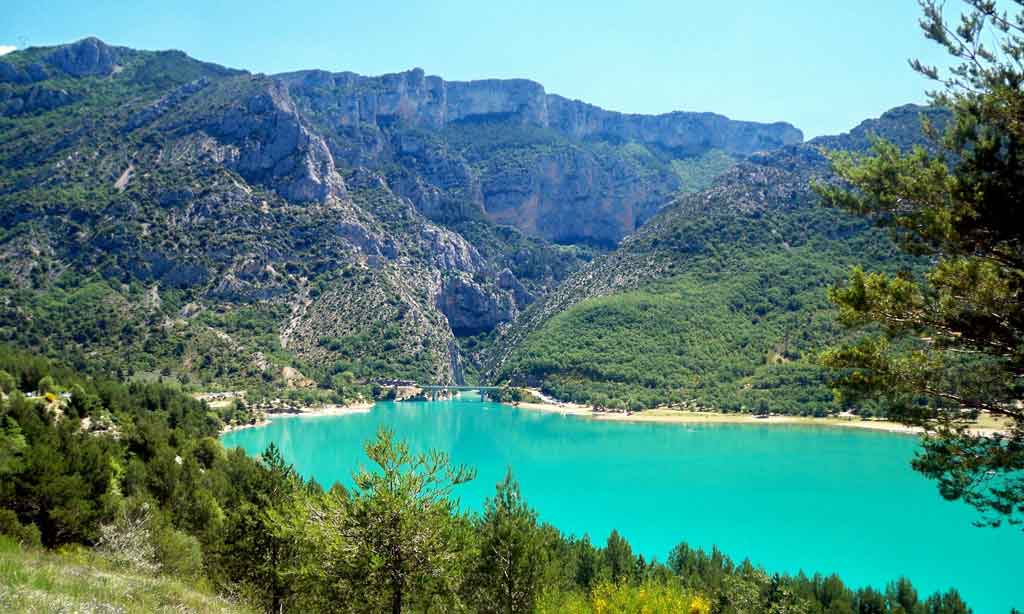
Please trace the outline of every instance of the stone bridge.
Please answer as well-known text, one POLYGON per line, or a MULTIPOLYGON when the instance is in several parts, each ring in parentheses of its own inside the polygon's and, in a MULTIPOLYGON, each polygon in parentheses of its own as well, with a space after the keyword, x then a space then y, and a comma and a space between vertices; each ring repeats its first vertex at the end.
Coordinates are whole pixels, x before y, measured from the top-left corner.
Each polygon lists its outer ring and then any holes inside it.
POLYGON ((423 392, 424 396, 431 400, 437 400, 437 398, 448 396, 448 392, 473 391, 477 391, 480 395, 481 401, 484 401, 484 392, 499 389, 497 386, 449 385, 442 385, 417 385, 423 392))

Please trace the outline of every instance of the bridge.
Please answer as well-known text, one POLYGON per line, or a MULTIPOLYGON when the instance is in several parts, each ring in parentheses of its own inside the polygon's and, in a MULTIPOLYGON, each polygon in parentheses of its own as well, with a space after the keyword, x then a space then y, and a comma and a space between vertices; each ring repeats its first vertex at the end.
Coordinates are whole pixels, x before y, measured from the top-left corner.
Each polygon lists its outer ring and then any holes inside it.
POLYGON ((416 385, 423 391, 424 396, 432 400, 436 400, 440 396, 447 396, 447 392, 477 391, 480 395, 481 401, 484 401, 484 394, 486 391, 499 390, 500 388, 496 386, 466 385, 416 385))

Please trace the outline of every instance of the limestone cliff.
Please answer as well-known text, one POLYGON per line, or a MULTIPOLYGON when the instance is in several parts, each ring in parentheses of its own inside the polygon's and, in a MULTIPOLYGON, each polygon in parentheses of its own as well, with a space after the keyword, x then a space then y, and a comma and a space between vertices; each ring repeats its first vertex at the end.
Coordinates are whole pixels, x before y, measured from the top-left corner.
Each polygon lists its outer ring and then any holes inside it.
POLYGON ((275 77, 289 86, 305 92, 315 92, 310 102, 331 103, 330 118, 343 126, 377 125, 398 120, 415 127, 439 130, 453 123, 491 116, 513 116, 519 122, 551 129, 564 136, 579 139, 596 136, 654 144, 692 154, 714 147, 735 154, 746 154, 802 142, 803 134, 785 121, 772 124, 737 121, 712 113, 675 112, 659 115, 626 114, 610 111, 582 102, 547 93, 539 83, 523 79, 460 81, 446 81, 436 76, 427 76, 421 68, 405 72, 374 77, 367 77, 348 72, 305 71, 280 75, 275 77))
POLYGON ((651 217, 678 191, 703 187, 689 184, 676 170, 712 150, 738 157, 803 141, 801 132, 787 123, 765 124, 737 121, 716 114, 677 112, 653 116, 619 113, 547 93, 539 83, 521 79, 450 82, 417 69, 376 77, 308 70, 274 77, 289 89, 303 113, 321 129, 334 156, 348 164, 368 165, 386 172, 395 188, 432 220, 453 224, 475 216, 516 227, 530 235, 562 243, 588 243, 613 245, 651 217))

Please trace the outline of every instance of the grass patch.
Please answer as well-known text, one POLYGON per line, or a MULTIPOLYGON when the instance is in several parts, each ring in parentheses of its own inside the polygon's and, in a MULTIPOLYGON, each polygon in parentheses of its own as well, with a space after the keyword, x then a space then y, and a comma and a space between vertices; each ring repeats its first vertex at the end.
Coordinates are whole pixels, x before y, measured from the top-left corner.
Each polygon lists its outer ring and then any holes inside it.
POLYGON ((117 567, 102 556, 84 549, 76 549, 59 552, 24 549, 7 537, 0 536, 0 610, 7 612, 121 612, 130 613, 169 612, 252 612, 248 608, 203 591, 201 586, 162 576, 153 576, 117 567))

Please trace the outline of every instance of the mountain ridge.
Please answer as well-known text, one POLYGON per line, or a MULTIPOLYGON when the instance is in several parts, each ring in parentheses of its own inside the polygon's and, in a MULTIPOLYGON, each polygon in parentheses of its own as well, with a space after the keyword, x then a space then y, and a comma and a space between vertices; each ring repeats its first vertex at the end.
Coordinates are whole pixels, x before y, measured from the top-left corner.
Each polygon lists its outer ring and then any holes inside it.
MULTIPOLYGON (((513 226, 534 237, 561 243, 588 243, 610 247, 649 218, 680 189, 701 189, 705 154, 740 156, 802 140, 802 132, 783 122, 768 124, 733 120, 713 113, 676 112, 658 115, 623 114, 547 93, 541 84, 526 79, 447 81, 418 69, 372 77, 349 72, 303 71, 264 76, 196 61, 178 51, 142 52, 89 38, 68 45, 27 49, 0 59, 0 82, 34 86, 23 96, 0 95, 0 115, 53 109, 73 102, 67 91, 46 89, 44 81, 59 76, 111 78, 144 56, 195 62, 205 72, 264 78, 283 84, 280 92, 297 105, 307 126, 312 122, 336 163, 384 170, 395 189, 435 222, 449 223, 478 218, 513 226), (395 163, 406 168, 399 177, 387 171, 395 163)), ((306 200, 324 198, 327 192, 313 179, 284 194, 306 200)), ((728 163, 720 157, 710 172, 728 163)))
POLYGON ((786 124, 763 126, 710 114, 622 115, 548 94, 531 81, 445 82, 416 70, 379 77, 317 71, 270 77, 199 62, 180 52, 139 51, 87 39, 68 45, 19 51, 0 59, 0 302, 4 315, 0 338, 73 356, 98 355, 112 368, 133 368, 211 387, 308 381, 326 386, 343 374, 457 381, 473 376, 492 334, 561 284, 572 271, 633 232, 681 193, 697 194, 761 156, 752 142, 787 152, 801 135, 786 124))
POLYGON ((369 88, 369 93, 338 114, 341 123, 375 122, 378 116, 397 116, 434 129, 482 115, 507 114, 521 116, 522 120, 546 128, 553 128, 570 137, 609 136, 683 149, 711 145, 731 153, 750 154, 765 147, 770 148, 802 142, 804 134, 787 122, 768 123, 734 120, 718 113, 678 111, 652 115, 611 111, 579 100, 548 93, 542 84, 528 79, 481 79, 461 81, 448 81, 436 75, 427 75, 421 67, 401 72, 367 76, 348 71, 335 73, 312 69, 270 75, 290 85, 326 86, 354 92, 369 88), (703 124, 711 124, 722 129, 711 134, 695 132, 703 124), (384 89, 380 95, 373 90, 384 89))

